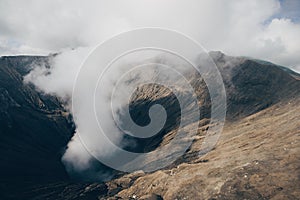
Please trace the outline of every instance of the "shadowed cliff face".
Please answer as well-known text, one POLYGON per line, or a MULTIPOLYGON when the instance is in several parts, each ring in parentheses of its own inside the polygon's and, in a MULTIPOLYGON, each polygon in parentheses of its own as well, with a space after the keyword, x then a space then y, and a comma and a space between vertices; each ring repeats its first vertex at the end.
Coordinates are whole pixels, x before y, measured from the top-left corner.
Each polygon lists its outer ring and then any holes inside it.
MULTIPOLYGON (((133 95, 131 102, 129 106, 130 117, 137 125, 141 126, 145 126, 149 124, 151 120, 148 115, 150 107, 156 104, 162 105, 165 109, 167 113, 167 119, 165 124, 161 131, 153 136, 148 138, 141 138, 133 137, 129 135, 124 135, 124 140, 129 144, 124 147, 127 151, 131 151, 143 153, 152 151, 156 149, 162 141, 162 137, 172 130, 178 130, 181 115, 180 114, 180 106, 178 101, 175 95, 169 89, 159 85, 155 84, 147 84, 137 89, 133 95), (155 98, 155 96, 156 96, 161 98, 155 98)), ((123 119, 124 128, 126 129, 126 120, 128 119, 123 119)))
MULTIPOLYGON (((199 133, 187 153, 166 169, 154 173, 146 174, 139 172, 125 175, 120 173, 117 178, 104 184, 68 183, 68 177, 60 160, 65 147, 72 136, 74 127, 70 116, 64 109, 57 98, 37 92, 31 85, 24 85, 22 77, 31 70, 32 63, 45 62, 49 64, 48 57, 0 57, 0 156, 1 160, 0 171, 1 182, 0 188, 3 198, 18 198, 22 197, 42 199, 46 197, 50 199, 95 199, 99 197, 112 197, 116 195, 123 199, 127 199, 138 193, 138 197, 148 195, 164 199, 183 198, 188 194, 203 194, 206 199, 212 198, 219 199, 247 197, 252 194, 262 198, 265 194, 257 189, 258 185, 240 178, 245 173, 235 169, 250 161, 244 172, 254 176, 262 174, 262 182, 266 181, 266 166, 275 165, 273 158, 269 157, 269 151, 263 151, 264 147, 279 149, 278 144, 271 139, 279 135, 269 134, 277 128, 267 129, 261 124, 266 123, 272 123, 272 116, 268 113, 273 111, 277 121, 284 120, 283 113, 289 109, 289 102, 297 102, 300 95, 299 75, 284 68, 265 62, 242 57, 231 57, 218 52, 209 53, 220 71, 226 88, 228 109, 227 113, 226 138, 205 158, 198 159, 198 152, 210 118, 210 97, 205 83, 199 74, 190 71, 189 81, 197 94, 201 111, 201 119, 199 133), (257 148, 262 165, 253 167, 254 160, 246 159, 256 147, 246 148, 245 143, 255 144, 264 137, 264 133, 270 139, 268 143, 257 148), (241 154, 243 159, 239 159, 238 143, 246 154, 241 154), (24 194, 13 194, 17 181, 19 190, 24 194), (203 181, 199 171, 210 178, 203 181), (230 181, 217 182, 219 176, 230 181), (226 170, 231 171, 229 176, 220 176, 220 173, 226 174, 226 170), (24 180, 30 183, 26 187, 19 182, 24 180), (217 191, 203 185, 215 185, 217 191), (252 138, 252 133, 259 133, 259 136, 252 138), (229 188, 234 188, 234 193, 228 193, 229 188), (255 126, 262 126, 261 131, 256 130, 255 126), (230 163, 222 169, 221 163, 230 163), (167 189, 166 184, 170 184, 173 189, 167 189), (256 118, 257 113, 261 113, 260 118, 256 118), (251 117, 251 125, 246 125, 251 117), (192 179, 185 180, 187 174, 192 179), (240 183, 251 186, 238 186, 240 183), (174 183, 181 183, 180 188, 174 183), (265 122, 263 116, 270 120, 265 122), (243 130, 239 134, 236 130, 243 130), (234 137, 241 138, 237 141, 234 137), (204 189, 199 190, 198 186, 204 189)), ((136 89, 129 106, 132 119, 139 125, 147 125, 149 121, 148 110, 154 104, 162 104, 167 112, 168 117, 164 128, 156 135, 147 139, 139 139, 124 135, 124 141, 130 145, 123 147, 129 151, 142 152, 148 152, 168 143, 175 136, 180 116, 180 107, 176 98, 169 90, 159 85, 149 84, 136 89)), ((94 170, 110 170, 95 160, 94 170)), ((289 117, 292 124, 290 128, 297 127, 297 119, 290 113, 289 117)), ((285 160, 286 164, 293 166, 297 164, 295 159, 285 160)), ((290 126, 286 120, 286 124, 280 123, 281 132, 286 132, 284 126, 290 126)), ((286 141, 293 142, 295 136, 291 135, 286 141)), ((297 103, 293 103, 293 109, 299 109, 297 103)), ((297 173, 294 167, 290 167, 292 173, 297 173)), ((279 168, 273 172, 283 173, 279 168)), ((291 184, 286 182, 285 187, 291 184)), ((281 142, 285 144, 285 138, 281 142)))
POLYGON ((236 119, 244 117, 271 106, 281 101, 284 101, 288 99, 298 97, 300 92, 299 83, 298 79, 300 75, 288 69, 266 62, 243 57, 235 57, 227 56, 219 52, 211 52, 210 54, 220 71, 224 81, 227 95, 227 119, 236 119))
MULTIPOLYGON (((12 192, 10 187, 14 187, 15 184, 20 184, 50 181, 65 180, 69 178, 60 160, 65 148, 73 133, 73 126, 70 115, 66 112, 57 98, 39 93, 31 85, 24 85, 22 76, 29 72, 32 62, 42 62, 46 61, 47 57, 2 57, 0 60, 0 151, 0 185, 1 195, 5 195, 6 191, 12 192)), ((23 187, 16 187, 16 192, 23 187)))

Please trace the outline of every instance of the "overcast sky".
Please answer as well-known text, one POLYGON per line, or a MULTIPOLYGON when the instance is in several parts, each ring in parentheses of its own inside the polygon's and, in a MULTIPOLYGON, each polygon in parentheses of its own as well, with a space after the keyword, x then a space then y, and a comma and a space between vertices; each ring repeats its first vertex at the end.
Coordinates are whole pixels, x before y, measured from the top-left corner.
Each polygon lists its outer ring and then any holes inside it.
POLYGON ((75 0, 70 1, 54 0, 45 1, 35 0, 0 0, 0 55, 33 54, 47 54, 51 52, 60 52, 71 48, 86 47, 92 47, 115 34, 138 27, 159 27, 173 29, 186 34, 195 39, 208 50, 220 50, 227 54, 249 56, 267 60, 290 67, 300 72, 300 0, 248 0, 243 1, 237 0, 142 0, 105 0, 93 1, 87 0, 83 1, 75 0))

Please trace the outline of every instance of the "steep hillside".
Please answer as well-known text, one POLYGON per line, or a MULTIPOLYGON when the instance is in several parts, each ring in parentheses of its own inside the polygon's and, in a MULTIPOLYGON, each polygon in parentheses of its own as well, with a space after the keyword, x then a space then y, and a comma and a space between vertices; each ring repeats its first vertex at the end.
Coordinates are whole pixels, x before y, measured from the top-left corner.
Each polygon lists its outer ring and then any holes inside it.
POLYGON ((22 75, 26 74, 30 69, 32 62, 46 61, 47 57, 1 57, 0 61, 0 140, 0 196, 8 197, 6 193, 18 192, 23 187, 20 185, 31 184, 36 182, 64 180, 69 179, 61 162, 61 157, 64 150, 73 133, 73 125, 70 116, 65 111, 60 102, 54 97, 38 93, 33 86, 23 84, 22 75))
POLYGON ((245 57, 235 57, 227 56, 220 52, 210 52, 210 54, 220 71, 226 88, 228 107, 228 113, 227 115, 228 119, 241 118, 254 113, 277 103, 281 101, 285 101, 299 96, 300 90, 298 79, 300 75, 288 69, 269 63, 245 57))
MULTIPOLYGON (((300 128, 299 114, 300 108, 300 89, 299 74, 273 64, 242 57, 231 57, 218 52, 210 52, 211 56, 217 65, 223 78, 226 88, 228 108, 225 129, 215 149, 203 157, 198 156, 206 131, 210 108, 209 94, 203 80, 192 72, 190 81, 202 99, 199 100, 202 107, 202 123, 197 136, 193 138, 194 142, 190 149, 172 165, 167 168, 153 173, 145 174, 141 172, 129 174, 107 183, 108 195, 112 199, 257 199, 297 199, 300 193, 298 185, 300 184, 299 175, 300 158, 299 154, 300 148, 299 144, 300 128)), ((138 89, 131 103, 133 119, 142 124, 147 122, 147 117, 142 114, 147 112, 151 104, 162 102, 174 123, 167 123, 162 132, 149 140, 146 144, 146 148, 161 146, 169 143, 175 135, 180 109, 176 103, 175 97, 166 89, 155 85, 147 85, 138 89)))
MULTIPOLYGON (((216 64, 220 72, 224 82, 227 99, 227 114, 226 119, 228 122, 238 120, 272 106, 280 102, 285 102, 300 97, 300 81, 297 79, 300 75, 294 72, 272 64, 243 57, 235 57, 227 56, 220 52, 210 52, 210 55, 216 64)), ((155 84, 149 84, 138 88, 132 96, 130 107, 131 117, 138 125, 145 125, 149 123, 150 119, 148 115, 149 108, 155 104, 160 104, 166 109, 168 117, 164 128, 157 134, 151 138, 141 139, 133 138, 126 135, 125 139, 134 141, 138 145, 133 148, 128 147, 127 150, 139 152, 148 152, 158 147, 161 143, 166 144, 173 138, 179 125, 180 119, 180 107, 175 95, 168 89, 162 86, 155 84)), ((209 123, 211 108, 210 96, 206 85, 202 77, 194 71, 188 72, 189 82, 193 87, 197 94, 201 113, 200 126, 203 126, 209 123)), ((192 103, 187 96, 184 100, 186 108, 192 103)), ((189 122, 194 124, 194 121, 189 122)))
POLYGON ((139 174, 138 178, 133 178, 127 175, 111 182, 107 184, 110 191, 118 190, 118 193, 110 199, 150 199, 150 195, 167 199, 208 199, 212 200, 221 199, 299 199, 300 193, 299 186, 300 182, 299 178, 300 170, 300 158, 299 154, 300 150, 300 124, 299 120, 300 116, 300 99, 277 104, 250 116, 238 121, 226 123, 224 131, 215 149, 203 157, 198 157, 197 152, 203 140, 200 133, 195 140, 191 148, 184 157, 181 164, 169 169, 161 170, 148 174, 139 174))

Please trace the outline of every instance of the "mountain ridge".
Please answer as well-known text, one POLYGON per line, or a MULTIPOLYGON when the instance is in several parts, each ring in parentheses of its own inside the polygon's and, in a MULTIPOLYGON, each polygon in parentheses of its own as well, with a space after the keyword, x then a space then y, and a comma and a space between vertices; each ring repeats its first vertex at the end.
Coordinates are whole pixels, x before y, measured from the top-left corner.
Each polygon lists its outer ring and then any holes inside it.
MULTIPOLYGON (((241 172, 230 169, 226 166, 217 168, 213 167, 225 161, 228 155, 220 150, 224 149, 235 155, 239 155, 230 145, 240 149, 244 152, 256 151, 261 158, 262 167, 255 169, 256 162, 250 155, 248 161, 241 152, 242 161, 230 157, 228 161, 233 168, 236 161, 236 167, 246 164, 241 162, 249 161, 248 172, 256 180, 258 174, 262 173, 263 181, 268 180, 265 174, 269 164, 274 167, 274 173, 285 173, 274 166, 270 151, 261 149, 266 145, 273 148, 280 153, 279 158, 283 160, 282 162, 291 166, 290 170, 296 175, 298 171, 294 168, 298 163, 295 154, 297 147, 297 115, 288 109, 298 110, 300 91, 299 74, 295 74, 276 65, 262 63, 243 57, 231 57, 219 52, 211 52, 210 55, 215 62, 223 78, 229 102, 224 136, 219 145, 214 150, 204 157, 199 158, 197 153, 207 126, 205 119, 209 118, 210 104, 206 86, 199 76, 191 75, 191 82, 198 91, 199 95, 203 95, 204 100, 199 103, 203 108, 203 123, 193 144, 186 154, 168 168, 149 174, 141 172, 130 174, 122 174, 112 180, 105 183, 72 183, 60 161, 61 156, 74 132, 74 126, 72 119, 63 107, 62 103, 55 97, 38 92, 33 85, 27 85, 23 83, 23 76, 30 72, 33 64, 45 63, 51 67, 47 56, 29 57, 0 57, 0 116, 1 128, 0 151, 2 159, 10 156, 12 158, 3 160, 1 167, 1 188, 3 199, 18 199, 21 195, 26 199, 43 199, 45 196, 50 199, 80 199, 113 198, 133 199, 137 198, 142 199, 153 195, 157 199, 161 198, 166 199, 183 198, 187 195, 197 193, 197 189, 188 189, 192 186, 183 177, 183 173, 200 173, 199 170, 203 170, 212 182, 204 182, 200 176, 191 177, 191 181, 206 189, 197 194, 203 194, 203 199, 249 198, 252 194, 256 200, 278 195, 292 198, 298 195, 296 188, 291 186, 292 181, 287 181, 281 186, 276 186, 274 194, 267 194, 259 189, 255 181, 250 182, 240 178, 241 172), (270 134, 280 127, 276 126, 263 125, 263 115, 269 123, 276 119, 282 127, 279 129, 288 136, 281 141, 274 139, 281 134, 270 134), (281 154, 278 145, 282 144, 286 145, 285 142, 295 143, 290 147, 294 158, 290 160, 281 154), (246 141, 266 140, 263 132, 255 129, 256 125, 261 127, 269 138, 269 142, 257 147, 246 141), (172 176, 183 186, 179 188, 175 186, 168 191, 166 183, 174 184, 172 176), (27 179, 30 187, 22 185, 14 186, 16 181, 21 182, 21 178, 27 179), (234 178, 229 181, 227 176, 217 177, 227 169, 234 178), (216 184, 217 190, 210 187, 204 187, 203 183, 210 184, 216 184), (39 138, 41 131, 50 136, 47 138, 39 138), (242 141, 226 139, 225 135, 231 138, 240 138, 242 141), (291 120, 286 125, 279 121, 285 121, 285 117, 291 120), (32 158, 27 161, 28 156, 29 151, 32 158), (39 194, 33 191, 39 191, 46 194, 39 194), (12 191, 20 191, 20 194, 16 194, 12 191), (244 129, 244 134, 237 132, 244 129), (252 139, 255 135, 260 140, 252 139), (160 187, 155 188, 151 182, 160 187), (292 195, 283 194, 288 191, 292 195), (21 131, 24 137, 17 133, 21 131), (176 178, 176 173, 182 174, 176 178), (23 166, 27 166, 24 173, 23 166), (209 171, 204 171, 206 166, 209 171), (146 187, 145 192, 141 187, 146 187), (235 188, 231 192, 230 187, 235 188), (147 184, 143 185, 144 180, 147 184), (237 147, 235 143, 241 146, 237 147), (55 193, 51 194, 54 189, 55 193)), ((175 104, 168 101, 174 101, 173 97, 150 99, 151 94, 155 91, 151 85, 137 90, 137 95, 130 105, 133 111, 137 113, 147 110, 147 106, 154 100, 165 104, 173 115, 177 112, 175 104)), ((153 150, 159 146, 167 144, 174 136, 174 122, 170 124, 160 136, 146 142, 147 151, 153 150)), ((166 91, 158 89, 163 97, 166 91)), ((292 180, 298 182, 298 178, 292 180)))

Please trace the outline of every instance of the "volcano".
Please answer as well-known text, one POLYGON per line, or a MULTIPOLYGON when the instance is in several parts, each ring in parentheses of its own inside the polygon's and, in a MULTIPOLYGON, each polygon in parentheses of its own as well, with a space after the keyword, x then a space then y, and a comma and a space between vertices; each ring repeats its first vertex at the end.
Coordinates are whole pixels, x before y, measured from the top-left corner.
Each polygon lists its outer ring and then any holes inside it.
MULTIPOLYGON (((300 149, 299 141, 300 133, 300 74, 285 67, 264 61, 246 57, 232 57, 219 52, 209 52, 220 72, 225 86, 227 99, 227 114, 224 130, 215 148, 204 156, 199 156, 200 147, 204 139, 209 122, 211 107, 210 97, 204 80, 193 72, 189 73, 189 80, 198 96, 201 107, 201 121, 190 121, 190 124, 199 123, 199 129, 190 147, 184 154, 168 167, 149 173, 139 171, 132 173, 117 172, 95 161, 95 168, 115 173, 110 181, 76 181, 69 176, 61 160, 69 142, 74 134, 75 126, 72 116, 64 107, 64 103, 57 97, 45 94, 37 89, 34 85, 24 83, 23 77, 29 73, 36 64, 43 63, 50 68, 52 56, 5 56, 0 58, 0 164, 0 199, 7 199, 194 199, 253 199, 299 199, 300 149)), ((154 104, 160 104, 166 109, 168 116, 167 122, 160 133, 146 140, 139 140, 128 137, 123 139, 128 141, 132 140, 139 145, 123 147, 128 150, 138 152, 149 152, 169 143, 177 132, 180 115, 180 107, 174 95, 167 89, 153 84, 149 84, 137 89, 129 104, 131 115, 136 124, 145 125, 150 121, 146 111, 154 104)))

